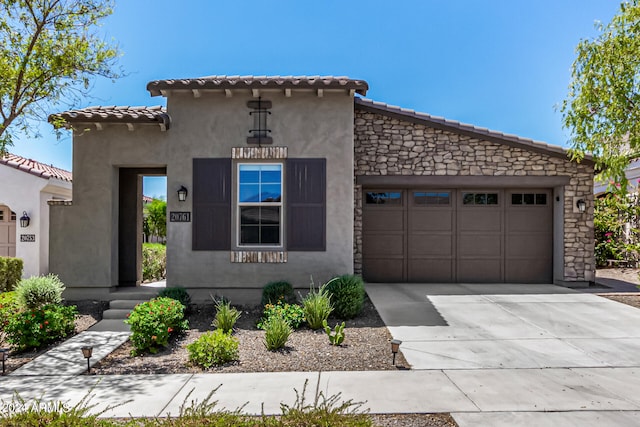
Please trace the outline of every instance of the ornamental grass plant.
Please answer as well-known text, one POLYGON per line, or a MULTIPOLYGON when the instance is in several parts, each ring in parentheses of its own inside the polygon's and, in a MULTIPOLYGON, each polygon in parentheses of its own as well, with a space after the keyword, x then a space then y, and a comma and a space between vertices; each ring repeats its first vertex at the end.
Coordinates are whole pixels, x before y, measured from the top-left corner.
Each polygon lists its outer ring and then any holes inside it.
POLYGON ((235 324, 241 315, 240 311, 233 307, 231 307, 229 302, 222 299, 216 301, 214 298, 216 313, 215 317, 212 323, 212 326, 226 333, 231 333, 235 324))
POLYGON ((304 316, 309 327, 314 330, 319 329, 323 327, 323 322, 327 320, 333 309, 330 298, 325 285, 323 285, 317 290, 314 288, 312 283, 311 289, 302 301, 302 304, 304 316))

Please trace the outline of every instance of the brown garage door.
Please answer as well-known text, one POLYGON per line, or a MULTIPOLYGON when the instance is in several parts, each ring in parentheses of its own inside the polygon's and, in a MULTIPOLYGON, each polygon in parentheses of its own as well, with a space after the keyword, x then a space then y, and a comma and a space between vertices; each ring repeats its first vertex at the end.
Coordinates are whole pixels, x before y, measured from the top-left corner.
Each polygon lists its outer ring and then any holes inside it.
POLYGON ((363 276, 369 282, 483 282, 550 283, 552 278, 552 217, 551 194, 550 190, 456 189, 400 189, 365 191, 363 205, 363 276))
POLYGON ((16 214, 10 210, 7 206, 0 206, 0 256, 15 257, 16 251, 16 214))

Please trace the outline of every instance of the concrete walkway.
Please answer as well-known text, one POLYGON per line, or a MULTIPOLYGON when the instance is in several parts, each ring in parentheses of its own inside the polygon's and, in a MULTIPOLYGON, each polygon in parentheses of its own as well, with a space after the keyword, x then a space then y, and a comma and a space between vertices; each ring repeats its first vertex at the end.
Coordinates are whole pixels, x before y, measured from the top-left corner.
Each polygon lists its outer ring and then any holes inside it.
POLYGON ((50 372, 34 374, 35 361, 10 375, 0 379, 0 398, 6 402, 17 392, 24 398, 44 396, 44 400, 77 402, 91 392, 96 412, 114 406, 101 416, 112 417, 176 415, 182 403, 203 400, 213 389, 220 386, 214 397, 222 408, 235 409, 242 407, 245 413, 279 414, 281 403, 295 403, 295 389, 300 391, 308 380, 307 398, 312 399, 316 384, 327 397, 341 392, 341 398, 365 402, 363 407, 378 413, 450 412, 461 427, 482 425, 501 426, 569 426, 638 425, 640 410, 640 310, 592 295, 550 285, 441 285, 391 284, 387 285, 367 285, 368 293, 394 337, 403 340, 402 350, 414 371, 321 372, 98 376, 66 375, 62 366, 73 365, 74 375, 87 369, 79 349, 83 340, 104 340, 103 351, 125 336, 86 336, 61 348, 39 372, 50 372))

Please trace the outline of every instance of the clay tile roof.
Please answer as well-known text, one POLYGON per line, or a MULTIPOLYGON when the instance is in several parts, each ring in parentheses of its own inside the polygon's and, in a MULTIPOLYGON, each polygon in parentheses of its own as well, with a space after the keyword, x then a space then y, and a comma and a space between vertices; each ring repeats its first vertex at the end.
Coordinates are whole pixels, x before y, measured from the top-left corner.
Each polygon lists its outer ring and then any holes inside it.
POLYGON ((164 125, 168 130, 170 122, 170 118, 164 106, 155 106, 151 107, 143 106, 93 106, 86 108, 66 111, 51 115, 48 120, 51 121, 55 118, 61 118, 70 123, 94 123, 98 122, 103 123, 130 123, 159 124, 164 125))
POLYGON ((268 89, 337 89, 354 90, 359 94, 365 96, 368 89, 367 81, 351 79, 345 76, 232 76, 220 75, 218 76, 208 76, 196 78, 161 80, 150 81, 147 85, 147 89, 152 96, 160 96, 162 90, 183 90, 206 89, 268 89))
MULTIPOLYGON (((472 136, 489 140, 508 145, 552 155, 561 158, 568 159, 568 151, 561 147, 534 140, 500 132, 481 127, 463 123, 424 113, 362 98, 355 98, 354 100, 356 109, 382 114, 413 122, 422 123, 428 126, 456 132, 472 136)), ((588 163, 592 163, 592 156, 586 156, 584 161, 588 163)))
POLYGON ((68 171, 30 159, 25 158, 20 156, 8 153, 0 159, 0 164, 12 167, 39 177, 49 179, 53 178, 69 182, 72 182, 72 173, 68 171))

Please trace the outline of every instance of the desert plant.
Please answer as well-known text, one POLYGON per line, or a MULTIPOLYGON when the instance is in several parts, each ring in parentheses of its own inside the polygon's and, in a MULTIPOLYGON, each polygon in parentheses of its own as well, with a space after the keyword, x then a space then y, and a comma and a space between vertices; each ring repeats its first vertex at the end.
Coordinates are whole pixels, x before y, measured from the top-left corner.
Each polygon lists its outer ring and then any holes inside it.
POLYGON ((280 301, 283 301, 292 304, 296 302, 296 299, 292 285, 285 281, 276 281, 269 283, 263 287, 261 305, 274 304, 280 301))
POLYGON ((310 291, 302 301, 302 305, 305 319, 310 328, 314 330, 320 329, 323 325, 323 321, 327 320, 333 309, 329 295, 324 285, 316 290, 312 284, 310 291))
POLYGON ((302 307, 296 304, 291 304, 280 301, 276 304, 266 304, 261 318, 257 325, 258 329, 265 329, 265 324, 271 317, 282 317, 289 325, 293 329, 298 329, 305 319, 302 307))
POLYGON ((341 325, 337 324, 336 325, 333 331, 328 325, 326 320, 324 320, 322 325, 328 337, 331 344, 336 346, 341 345, 344 340, 345 336, 344 332, 345 326, 344 320, 341 325))
POLYGON ((172 287, 167 287, 163 289, 158 293, 158 297, 164 297, 173 299, 178 301, 184 306, 186 311, 188 309, 191 303, 191 298, 189 294, 185 288, 180 286, 176 286, 172 287))
POLYGON ((292 330, 288 322, 281 316, 271 316, 264 324, 265 334, 265 339, 264 344, 268 351, 273 351, 284 347, 292 331, 292 330))
POLYGON ((55 274, 50 274, 46 276, 34 276, 30 278, 21 280, 15 290, 18 303, 22 307, 29 310, 35 310, 51 304, 60 304, 62 301, 62 294, 65 288, 64 284, 60 280, 55 274))
POLYGON ((189 355, 189 360, 193 363, 201 366, 205 368, 209 368, 214 365, 220 365, 229 362, 238 358, 238 347, 239 343, 238 339, 225 332, 221 329, 217 329, 216 331, 208 332, 204 334, 195 341, 186 347, 189 355))
POLYGON ((344 275, 335 278, 326 283, 326 289, 331 299, 333 306, 335 315, 343 319, 349 319, 357 316, 362 310, 365 293, 363 280, 360 276, 354 275, 344 275))
POLYGON ((144 243, 142 249, 142 265, 143 281, 147 282, 152 281, 161 280, 165 278, 166 272, 166 246, 159 243, 144 243))
POLYGON ((125 322, 130 325, 132 334, 130 340, 134 347, 133 354, 141 354, 145 352, 156 353, 160 347, 167 345, 170 335, 174 332, 179 332, 188 328, 188 321, 184 319, 184 306, 179 302, 173 299, 164 297, 158 297, 150 301, 139 304, 134 308, 125 322))
POLYGON ((216 311, 215 317, 212 323, 212 326, 226 333, 230 333, 232 331, 235 324, 241 315, 240 311, 233 307, 231 307, 229 302, 222 299, 217 301, 214 299, 216 311))
POLYGON ((63 306, 51 304, 40 308, 32 309, 27 309, 16 313, 10 317, 4 329, 7 337, 7 341, 14 345, 20 351, 33 348, 38 349, 45 345, 58 340, 67 336, 73 332, 75 328, 75 318, 77 311, 76 306, 63 306))

